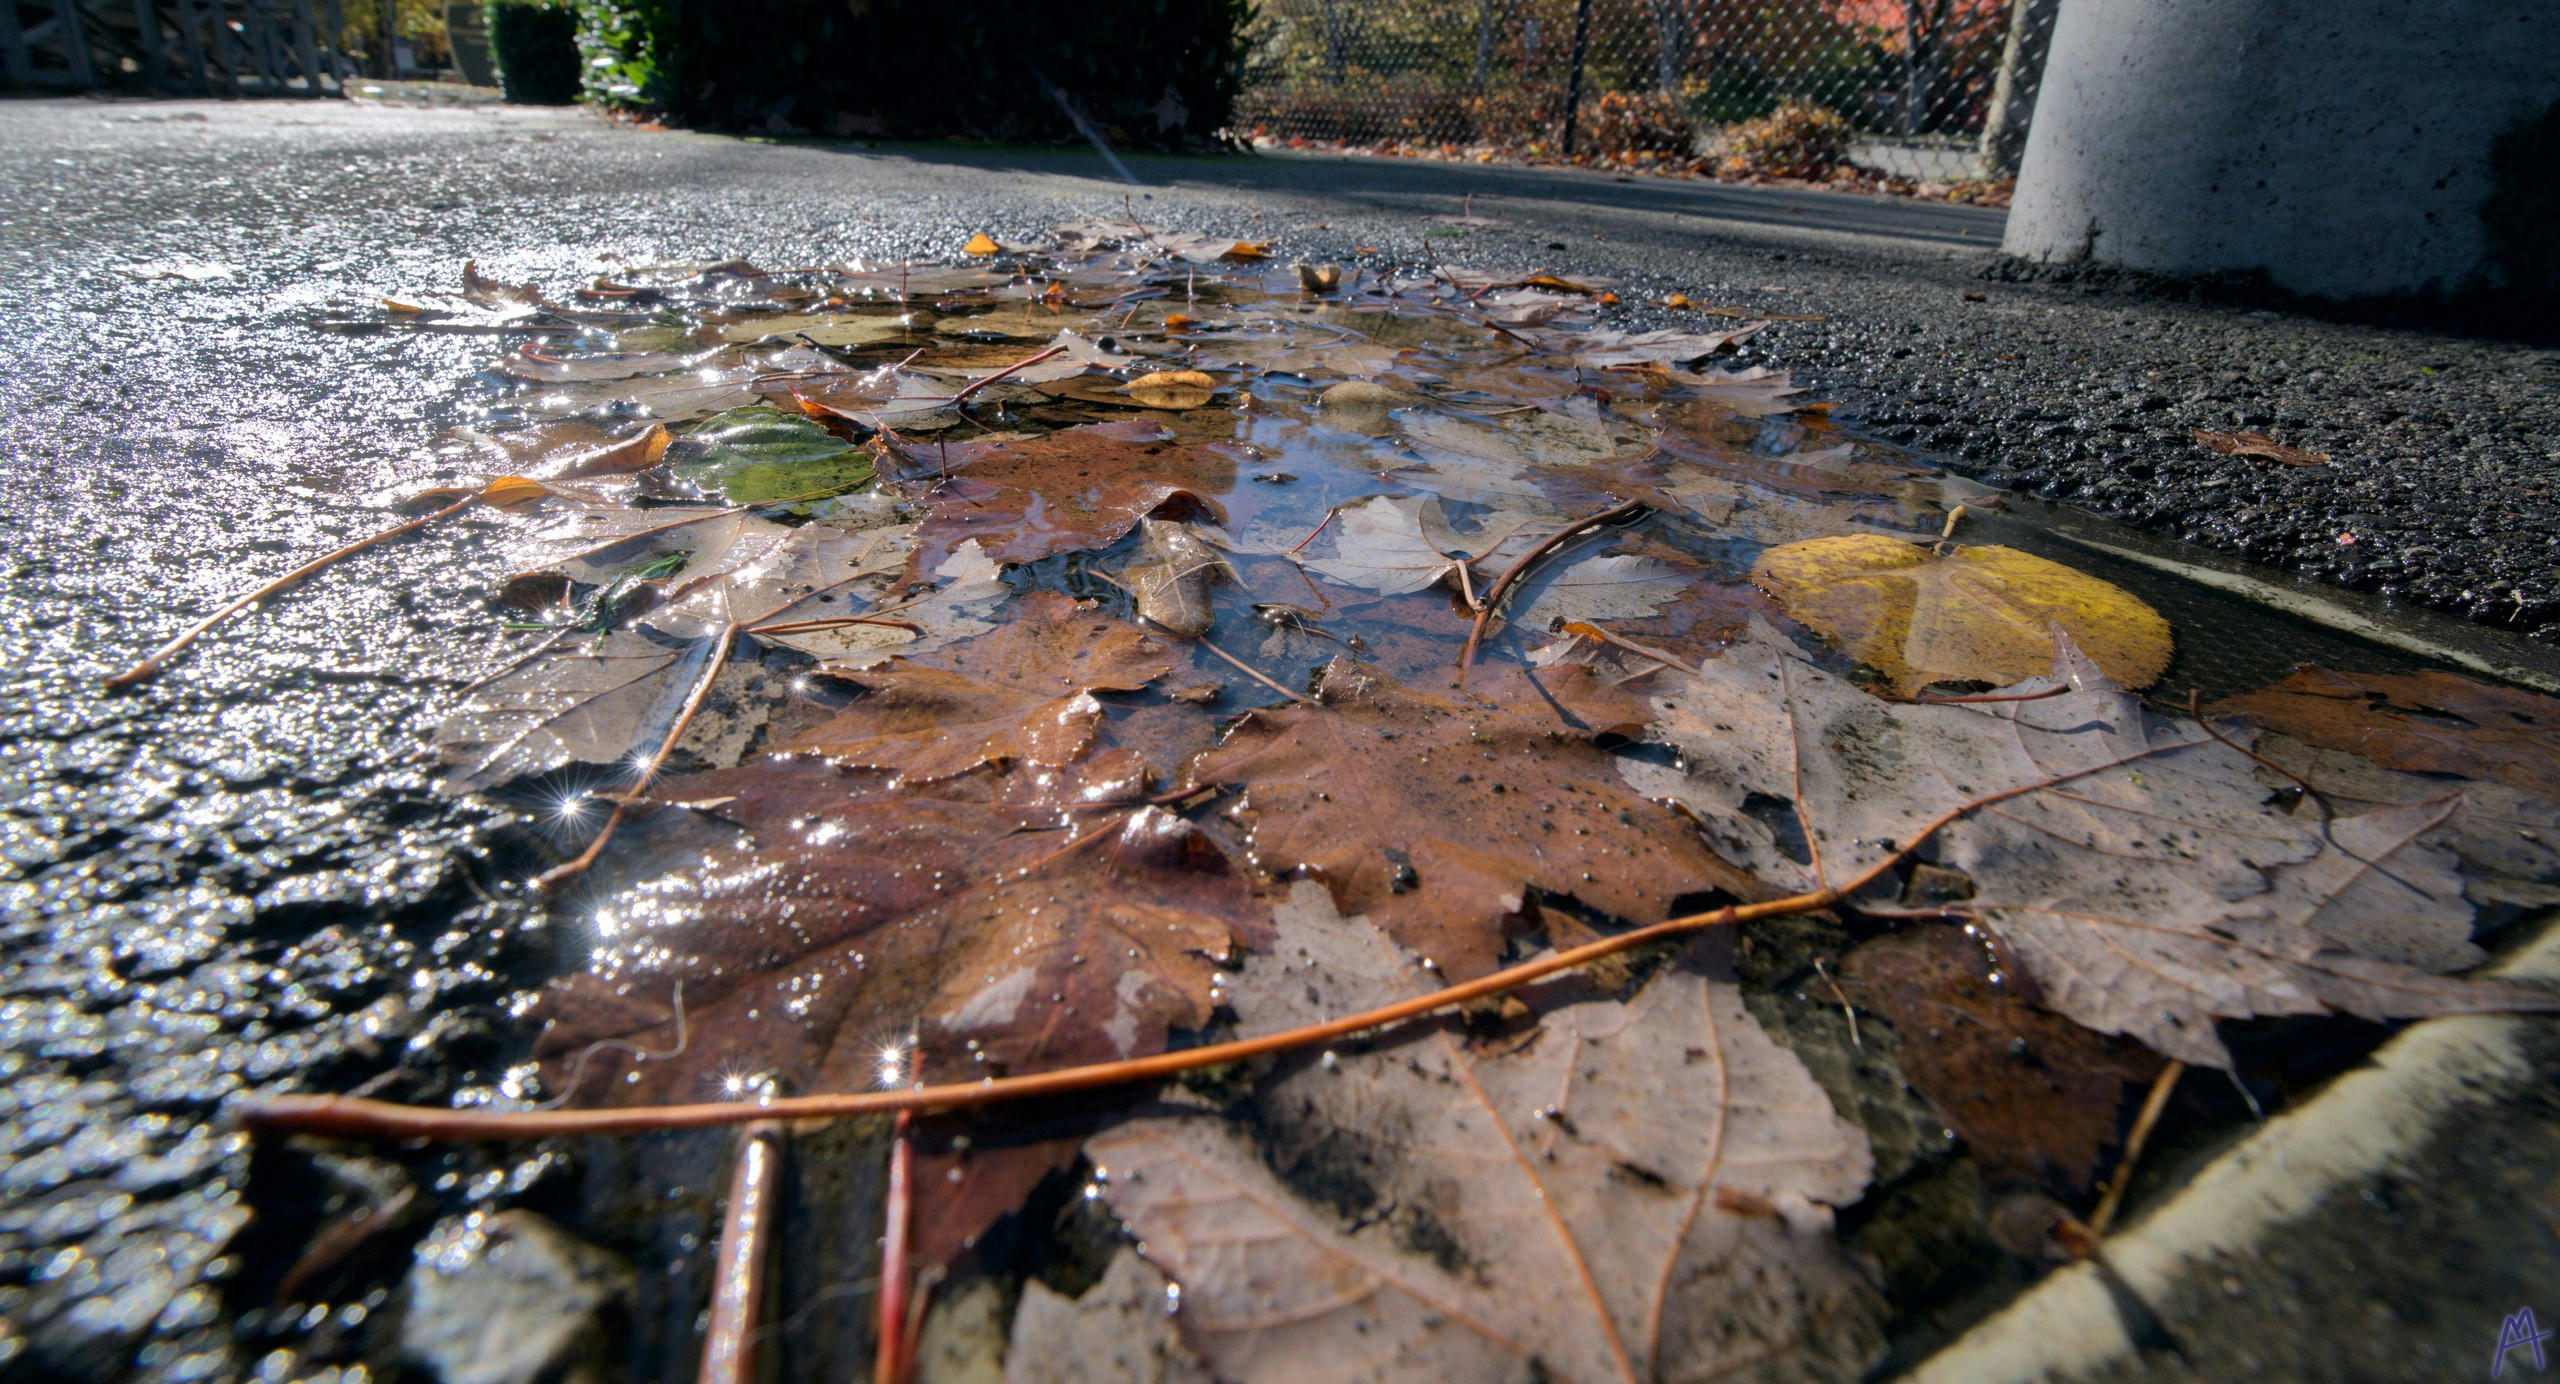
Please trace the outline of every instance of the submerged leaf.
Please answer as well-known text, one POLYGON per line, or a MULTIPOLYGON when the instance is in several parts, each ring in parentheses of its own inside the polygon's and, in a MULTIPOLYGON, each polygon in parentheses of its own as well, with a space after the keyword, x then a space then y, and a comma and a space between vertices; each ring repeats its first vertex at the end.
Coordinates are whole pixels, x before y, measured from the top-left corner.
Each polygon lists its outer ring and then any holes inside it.
POLYGON ((1130 590, 1140 615, 1170 633, 1186 639, 1203 637, 1214 626, 1213 587, 1237 579, 1227 560, 1184 525, 1164 520, 1141 520, 1143 555, 1124 572, 1124 583, 1130 590))
POLYGON ((1496 571, 1526 553, 1538 539, 1520 534, 1527 521, 1517 516, 1495 514, 1473 533, 1461 533, 1448 523, 1438 499, 1376 496, 1343 506, 1336 517, 1333 557, 1309 561, 1308 567, 1339 582, 1387 595, 1421 591, 1444 581, 1454 586, 1457 568, 1482 563, 1496 571))
POLYGON ((866 486, 873 478, 874 463, 869 453, 856 449, 806 417, 766 405, 750 405, 716 415, 668 445, 662 462, 668 469, 741 505, 793 498, 816 498, 866 486))
POLYGON ((1683 821, 1612 782, 1612 759, 1592 739, 1632 719, 1582 668, 1565 668, 1479 680, 1481 696, 1432 694, 1400 686, 1376 670, 1338 658, 1323 670, 1316 705, 1254 711, 1189 767, 1189 782, 1237 786, 1255 860, 1272 871, 1304 870, 1324 880, 1344 907, 1362 912, 1459 979, 1491 971, 1502 949, 1506 923, 1524 913, 1541 890, 1628 920, 1655 921, 1683 894, 1752 889, 1706 852, 1683 821))
POLYGON ((2487 684, 2439 672, 2408 674, 2347 674, 2305 665, 2284 681, 2260 691, 2218 702, 2208 709, 2215 716, 2242 716, 2262 727, 2315 746, 2350 752, 2389 768, 2496 780, 2560 804, 2560 699, 2487 684))
POLYGON ((1795 618, 1840 644, 1852 656, 1883 673, 1905 696, 1937 681, 2003 682, 2033 675, 2052 664, 2054 627, 2060 627, 2110 676, 2130 687, 2145 687, 2165 670, 2172 648, 2168 623, 2136 597, 2106 582, 2018 550, 1996 546, 1964 547, 1941 557, 1908 542, 1877 534, 1808 539, 1769 550, 1755 563, 1754 578, 1795 618))
MULTIPOLYGON (((1139 1239, 1142 1253, 1179 1283, 1182 1332, 1220 1376, 1246 1381, 1317 1379, 1628 1381, 1720 1377, 1751 1370, 1774 1377, 1855 1377, 1881 1353, 1882 1302, 1828 1236, 1832 1208, 1857 1199, 1872 1166, 1864 1135, 1837 1116, 1798 1060, 1759 1031, 1706 944, 1655 975, 1626 1005, 1572 992, 1545 997, 1543 1017, 1524 1040, 1479 1049, 1451 1022, 1413 1026, 1368 1051, 1301 1063, 1254 1095, 1261 1127, 1252 1133, 1206 1112, 1133 1120, 1087 1143, 1106 1197, 1139 1239)), ((1250 962, 1231 987, 1242 1033, 1272 1032, 1415 994, 1433 982, 1361 919, 1342 919, 1321 887, 1302 881, 1279 912, 1276 953, 1250 962)))
POLYGON ((1108 1060, 1161 1050, 1168 1029, 1206 1023, 1216 965, 1235 945, 1267 942, 1268 924, 1249 884, 1195 827, 1152 807, 1103 816, 1064 808, 1131 803, 1144 793, 1144 768, 1120 756, 1069 772, 1017 777, 983 770, 921 789, 803 757, 764 760, 662 785, 661 800, 705 802, 744 833, 709 849, 684 848, 686 863, 609 903, 592 923, 600 945, 587 970, 554 985, 540 1006, 548 1024, 540 1049, 580 1101, 623 1104, 717 1097, 726 1077, 770 1077, 794 1091, 863 1090, 879 1079, 883 1050, 915 1041, 915 1064, 894 1079, 948 1080, 1108 1060), (675 1034, 674 984, 680 980, 689 1038, 679 1055, 638 1058, 633 1049, 666 1050, 675 1034), (609 1039, 633 1048, 597 1048, 576 1073, 576 1054, 609 1039), (1096 838, 1070 849, 1071 832, 1096 838))
POLYGON ((842 675, 866 692, 835 719, 800 736, 794 748, 817 751, 847 766, 893 769, 916 781, 950 777, 985 763, 1019 762, 1055 768, 1077 761, 1088 751, 1104 715, 1093 691, 1136 691, 1172 668, 1170 650, 1134 627, 1079 609, 1065 597, 1044 592, 1022 603, 1011 621, 987 633, 948 645, 920 659, 894 658, 870 670, 842 675))
POLYGON ((992 559, 1021 564, 1080 549, 1106 547, 1128 534, 1149 515, 1195 512, 1224 517, 1207 496, 1229 488, 1236 474, 1234 457, 1220 447, 1173 443, 1171 434, 1152 422, 1133 421, 1068 427, 1044 436, 955 445, 944 455, 927 448, 921 460, 938 461, 951 477, 932 488, 918 553, 929 564, 964 541, 977 540, 992 559))
POLYGON ((1995 1185, 2022 1182, 2073 1198, 2087 1193, 2103 1150, 2116 1141, 2125 1091, 2154 1077, 2161 1061, 2130 1040, 2099 1034, 2028 1002, 2017 985, 1998 983, 1990 948, 1955 926, 1923 925, 1861 945, 1840 962, 1840 984, 1859 1005, 1888 1021, 1897 1033, 1896 1066, 1962 1137, 1975 1162, 1995 1185))
POLYGON ((1936 862, 1968 875, 1973 895, 1945 907, 1986 923, 2021 959, 2051 1007, 2103 1032, 2126 1033, 2187 1062, 2224 1067, 2230 1059, 2212 1029, 2214 1019, 2338 1011, 2373 1018, 2554 1006, 2549 995, 2439 976, 2481 958, 2468 940, 2473 912, 2446 840, 2468 805, 2457 795, 2333 820, 2277 806, 2247 755, 2190 724, 2158 718, 2066 645, 2053 675, 2011 689, 2022 700, 1969 704, 1888 704, 1816 668, 1765 626, 1659 698, 1656 735, 1681 749, 1687 772, 1630 762, 1622 770, 1639 790, 1671 795, 1695 811, 1715 849, 1779 888, 1858 890, 1905 847, 1925 839, 1936 862))

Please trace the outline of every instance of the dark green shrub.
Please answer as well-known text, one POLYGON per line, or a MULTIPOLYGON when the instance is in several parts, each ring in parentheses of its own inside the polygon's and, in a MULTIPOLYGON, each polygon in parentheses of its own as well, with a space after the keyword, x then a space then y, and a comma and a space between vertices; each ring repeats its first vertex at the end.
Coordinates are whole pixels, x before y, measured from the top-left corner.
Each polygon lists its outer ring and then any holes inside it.
POLYGON ((525 0, 491 0, 485 11, 486 32, 505 100, 515 104, 566 104, 578 99, 581 63, 577 40, 579 15, 565 5, 525 0))
POLYGON ((850 0, 816 5, 796 0, 578 0, 587 94, 592 98, 703 126, 804 132, 1036 140, 1075 138, 1073 128, 1041 82, 1063 90, 1087 119, 1115 143, 1172 147, 1214 136, 1227 126, 1242 69, 1248 0, 1131 0, 1081 7, 1031 0, 850 0))

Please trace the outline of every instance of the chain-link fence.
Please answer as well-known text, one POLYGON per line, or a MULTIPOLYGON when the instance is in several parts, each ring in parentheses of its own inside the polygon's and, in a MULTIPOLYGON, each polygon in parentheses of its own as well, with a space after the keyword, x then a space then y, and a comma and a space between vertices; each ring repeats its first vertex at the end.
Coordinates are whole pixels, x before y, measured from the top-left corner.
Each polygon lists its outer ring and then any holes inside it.
POLYGON ((1263 0, 1253 24, 1251 61, 1238 122, 1261 137, 1446 152, 1817 174, 1842 162, 1912 179, 2000 178, 2014 173, 2058 0, 1263 0))

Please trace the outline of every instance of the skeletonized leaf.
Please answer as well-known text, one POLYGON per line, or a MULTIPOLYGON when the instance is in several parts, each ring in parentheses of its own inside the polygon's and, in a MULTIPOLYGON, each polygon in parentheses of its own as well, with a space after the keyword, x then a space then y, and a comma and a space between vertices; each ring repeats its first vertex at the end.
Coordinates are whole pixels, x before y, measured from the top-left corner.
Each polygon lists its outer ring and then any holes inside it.
POLYGON ((1949 908, 1979 918, 2019 955, 2054 1008, 2100 1031, 2126 1033, 2186 1062, 2222 1066, 2230 1060, 2211 1027, 2216 1019, 2339 1011, 2372 1018, 2553 1006, 2548 995, 2434 975, 2476 962, 2462 880, 2444 841, 2467 806, 2458 795, 2327 821, 2313 804, 2290 813, 2277 806, 2247 755, 2192 725, 2157 717, 2066 644, 2052 674, 2011 689, 2030 700, 1956 705, 1888 704, 1816 668, 1764 625, 1657 700, 1657 736, 1682 750, 1687 772, 1629 763, 1621 769, 1637 788, 1673 796, 1696 812, 1719 853, 1779 887, 1855 889, 1905 846, 1925 840, 1936 861, 1970 876, 1974 896, 1949 908))
POLYGON ((1763 552, 1752 575, 1790 615, 1839 643, 1850 655, 1886 674, 1905 696, 1944 680, 2002 682, 2029 676, 2051 665, 2054 627, 2062 628, 2110 676, 2132 687, 2148 686, 2165 669, 2172 649, 2169 624, 2141 600, 2111 584, 2030 554, 1999 546, 1965 547, 1941 556, 1908 542, 1876 534, 1807 539, 1763 552))
MULTIPOLYGON (((1628 1004, 1558 993, 1526 1042, 1480 1051, 1452 1025, 1417 1025, 1370 1050, 1297 1066, 1254 1096, 1263 1131, 1253 1135, 1207 1112, 1131 1121, 1087 1143, 1109 1202, 1138 1236, 1144 1254, 1180 1284, 1183 1333, 1222 1377, 1240 1380, 1625 1381, 1714 1377, 1854 1377, 1881 1352, 1881 1301, 1830 1241, 1831 1209, 1860 1195, 1872 1164, 1863 1134, 1837 1116, 1798 1060, 1759 1031, 1706 946, 1657 973, 1628 1004)), ((1414 961, 1357 918, 1343 920, 1320 885, 1301 881, 1280 911, 1274 955, 1250 961, 1230 989, 1244 1033, 1272 1031, 1412 994, 1432 983, 1414 961)))

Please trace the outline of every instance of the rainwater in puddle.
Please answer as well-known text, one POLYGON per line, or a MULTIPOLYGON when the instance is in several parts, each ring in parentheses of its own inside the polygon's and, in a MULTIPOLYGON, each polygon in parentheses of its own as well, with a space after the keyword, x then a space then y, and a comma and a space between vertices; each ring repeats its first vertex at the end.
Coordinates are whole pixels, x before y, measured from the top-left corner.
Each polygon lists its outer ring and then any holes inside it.
MULTIPOLYGON (((519 1061, 465 1095, 480 1110, 670 1106, 966 1082, 1145 1057, 1331 1019, 1673 916, 1789 892, 1718 842, 1738 831, 1800 865, 1827 846, 1778 792, 1649 792, 1756 733, 1737 719, 1707 746, 1666 729, 1695 676, 1741 641, 1881 715, 1921 694, 1975 696, 2046 671, 2054 620, 2167 711, 2276 684, 2299 662, 2388 674, 2456 667, 2554 686, 2522 645, 2319 597, 2271 611, 2267 575, 2220 572, 2093 520, 1991 493, 1848 431, 1777 372, 1718 367, 1749 329, 1634 334, 1603 326, 1602 284, 1284 267, 1234 243, 1093 223, 953 267, 612 267, 583 287, 494 284, 344 316, 332 329, 487 332, 503 343, 473 423, 439 445, 459 473, 530 477, 483 508, 507 554, 505 633, 439 738, 450 786, 515 803, 550 875, 556 977, 526 976, 519 1061), (2032 556, 1979 570, 1966 552, 2032 556)), ((1429 1023, 1133 1088, 931 1116, 800 1125, 780 1156, 760 1313, 736 1335, 788 1377, 850 1375, 874 1358, 893 1144, 901 1143, 923 1377, 956 1377, 1015 1348, 1129 1351, 1223 1375, 1284 1357, 1315 1379, 1411 1354, 1452 1377, 1650 1378, 1768 1356, 1820 1378, 1912 1359, 2028 1284, 2055 1257, 2054 1218, 2090 1216, 2163 1059, 2135 1038, 2049 1013, 2015 946, 1956 919, 1969 888, 1953 860, 1900 863, 1858 901, 1639 950, 1429 1023)), ((705 1346, 738 1134, 718 1128, 332 1157, 370 1211, 314 1229, 321 1265, 235 1284, 292 1350, 454 1352, 471 1340, 396 1253, 341 1273, 362 1222, 425 1232, 428 1200, 538 1212, 620 1262, 553 1253, 546 1273, 597 1289, 596 1340, 640 1378, 692 1378, 705 1346), (332 1301, 406 1271, 408 1325, 308 1342, 332 1301)), ((2191 1162, 2379 1040, 2378 1025, 2316 1018, 2223 1026, 2234 1073, 2192 1072, 2151 1156, 2191 1162)), ((431 1242, 456 1275, 540 1234, 448 1221, 431 1242)))

